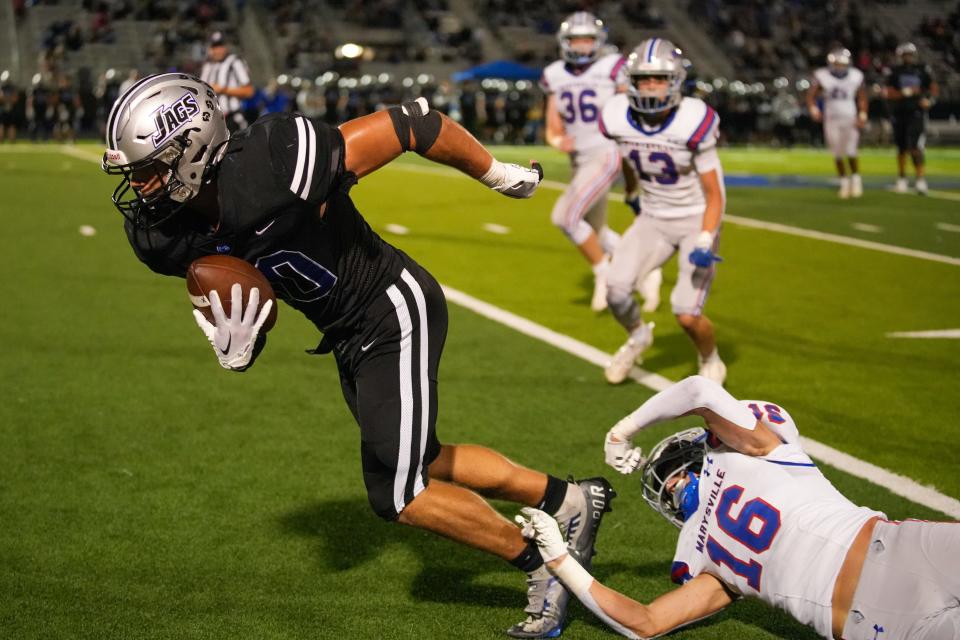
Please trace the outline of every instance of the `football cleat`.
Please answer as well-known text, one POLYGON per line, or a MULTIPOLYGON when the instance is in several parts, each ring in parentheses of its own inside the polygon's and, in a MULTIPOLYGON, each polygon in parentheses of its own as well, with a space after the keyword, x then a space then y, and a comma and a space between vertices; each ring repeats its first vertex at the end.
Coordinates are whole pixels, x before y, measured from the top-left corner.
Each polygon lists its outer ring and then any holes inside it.
POLYGON ((896 182, 894 189, 895 193, 907 193, 908 189, 908 183, 906 178, 899 178, 896 182))
POLYGON ((565 531, 568 547, 570 551, 583 567, 589 570, 592 565, 592 559, 596 552, 594 546, 599 528, 605 513, 612 511, 611 502, 617 495, 608 481, 601 477, 594 477, 576 482, 584 496, 584 503, 581 507, 571 518, 561 525, 561 529, 565 531))
POLYGON ((846 199, 850 198, 851 194, 851 185, 849 177, 840 177, 840 185, 838 195, 840 199, 846 199))
POLYGON ((507 635, 516 638, 557 638, 562 634, 569 594, 559 579, 552 575, 545 565, 528 574, 527 585, 528 606, 523 611, 528 614, 525 620, 512 626, 506 631, 507 635))
POLYGON ((926 180, 922 178, 917 179, 915 184, 916 190, 918 195, 925 196, 928 194, 928 186, 926 180))
POLYGON ((651 322, 643 324, 641 329, 636 332, 618 349, 605 369, 604 373, 607 380, 610 384, 619 384, 626 379, 635 363, 639 361, 641 354, 653 344, 653 329, 655 325, 651 322))
POLYGON ((858 173, 851 176, 851 181, 850 196, 853 198, 858 198, 862 197, 863 193, 863 186, 861 177, 858 173))
POLYGON ((723 386, 727 372, 726 364, 717 356, 707 360, 698 355, 699 375, 703 376, 723 386))
POLYGON ((652 313, 658 308, 660 301, 660 290, 662 283, 662 269, 656 268, 645 274, 642 278, 638 278, 635 288, 643 299, 643 303, 641 307, 642 312, 647 313, 652 313))

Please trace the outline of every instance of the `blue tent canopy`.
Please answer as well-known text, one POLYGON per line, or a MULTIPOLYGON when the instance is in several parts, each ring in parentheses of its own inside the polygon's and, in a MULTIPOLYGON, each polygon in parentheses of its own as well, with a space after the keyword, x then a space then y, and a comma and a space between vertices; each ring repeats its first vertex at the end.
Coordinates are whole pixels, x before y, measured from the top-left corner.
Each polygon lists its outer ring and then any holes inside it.
POLYGON ((484 64, 462 71, 454 73, 452 77, 455 82, 461 82, 467 80, 492 78, 510 80, 538 80, 541 75, 541 70, 528 67, 512 61, 502 60, 484 64))

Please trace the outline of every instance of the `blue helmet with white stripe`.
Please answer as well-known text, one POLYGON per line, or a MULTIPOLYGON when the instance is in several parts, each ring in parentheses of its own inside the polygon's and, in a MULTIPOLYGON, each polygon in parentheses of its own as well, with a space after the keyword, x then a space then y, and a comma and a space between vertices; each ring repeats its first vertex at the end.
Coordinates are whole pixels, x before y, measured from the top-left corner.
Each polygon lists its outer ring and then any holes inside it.
POLYGON ((668 110, 678 105, 682 97, 681 92, 686 73, 681 50, 671 41, 660 38, 651 38, 644 41, 634 49, 627 59, 626 70, 630 80, 628 88, 628 97, 632 109, 640 113, 653 114, 668 110), (640 87, 639 83, 646 78, 665 78, 668 82, 665 88, 640 87))
POLYGON ((603 22, 592 13, 581 11, 569 15, 561 24, 556 36, 560 47, 561 56, 564 61, 576 65, 585 65, 597 59, 607 39, 607 31, 603 22), (576 38, 592 38, 594 42, 590 50, 581 50, 571 45, 571 40, 576 38))
POLYGON ((102 161, 102 168, 107 174, 124 176, 112 195, 113 204, 138 228, 152 228, 166 221, 199 193, 203 180, 229 136, 224 117, 215 94, 210 86, 195 77, 180 73, 167 73, 148 76, 135 83, 115 101, 108 118, 106 132, 106 149, 102 161))
POLYGON ((699 474, 702 469, 704 457, 707 451, 707 432, 702 428, 692 428, 669 436, 655 446, 641 469, 641 477, 643 498, 651 507, 680 529, 684 522, 695 513, 699 505, 699 474))

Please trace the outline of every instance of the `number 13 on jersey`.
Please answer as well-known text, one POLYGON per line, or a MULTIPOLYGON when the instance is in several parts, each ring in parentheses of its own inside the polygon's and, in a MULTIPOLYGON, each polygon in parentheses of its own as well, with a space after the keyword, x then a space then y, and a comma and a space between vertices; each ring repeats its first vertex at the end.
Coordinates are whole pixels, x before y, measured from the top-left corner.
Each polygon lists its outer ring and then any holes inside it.
POLYGON ((671 156, 667 153, 660 151, 651 152, 643 154, 637 148, 630 151, 629 157, 640 179, 646 181, 653 181, 662 185, 671 185, 678 182, 679 176, 676 166, 671 156), (645 171, 644 166, 653 168, 657 171, 651 175, 645 171), (646 155, 646 161, 641 161, 642 155, 646 155))

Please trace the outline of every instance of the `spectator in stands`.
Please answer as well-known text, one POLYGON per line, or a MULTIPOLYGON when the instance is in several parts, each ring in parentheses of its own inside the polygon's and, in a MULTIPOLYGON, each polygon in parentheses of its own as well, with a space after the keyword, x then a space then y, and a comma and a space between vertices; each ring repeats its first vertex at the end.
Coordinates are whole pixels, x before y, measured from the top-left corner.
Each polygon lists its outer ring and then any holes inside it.
POLYGON ((201 79, 208 83, 219 96, 220 105, 231 133, 246 127, 247 123, 242 107, 242 101, 251 98, 255 92, 251 83, 248 65, 241 57, 229 51, 225 34, 217 30, 209 38, 208 57, 201 70, 201 79))
POLYGON ((890 105, 894 136, 898 152, 897 157, 898 177, 895 188, 898 193, 907 193, 908 185, 906 174, 906 156, 910 155, 915 169, 916 177, 915 187, 918 195, 926 195, 928 187, 925 179, 924 158, 925 129, 927 112, 940 91, 929 67, 919 62, 916 46, 908 41, 898 46, 896 52, 898 64, 888 72, 886 82, 886 97, 890 105))

